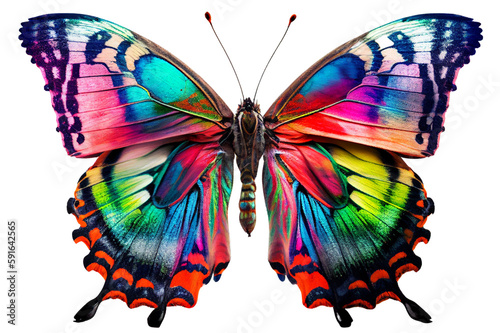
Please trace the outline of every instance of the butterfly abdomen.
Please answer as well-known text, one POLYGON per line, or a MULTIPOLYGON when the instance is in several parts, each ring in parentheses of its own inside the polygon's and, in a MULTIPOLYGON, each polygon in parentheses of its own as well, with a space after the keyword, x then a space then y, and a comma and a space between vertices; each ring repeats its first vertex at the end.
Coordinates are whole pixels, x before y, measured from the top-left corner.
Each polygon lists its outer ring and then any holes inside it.
POLYGON ((250 235, 255 226, 256 217, 255 202, 255 193, 256 189, 255 178, 257 174, 258 166, 259 161, 264 151, 265 142, 264 141, 264 126, 262 117, 260 114, 259 106, 255 104, 248 97, 238 108, 233 125, 233 131, 234 137, 233 146, 236 156, 237 165, 240 170, 241 174, 240 178, 242 183, 242 187, 239 204, 240 210, 240 223, 243 229, 250 235))
POLYGON ((248 168, 242 171, 241 178, 242 186, 239 204, 240 212, 240 222, 244 230, 250 235, 253 230, 255 226, 256 219, 255 198, 256 186, 255 182, 254 177, 250 174, 248 168))

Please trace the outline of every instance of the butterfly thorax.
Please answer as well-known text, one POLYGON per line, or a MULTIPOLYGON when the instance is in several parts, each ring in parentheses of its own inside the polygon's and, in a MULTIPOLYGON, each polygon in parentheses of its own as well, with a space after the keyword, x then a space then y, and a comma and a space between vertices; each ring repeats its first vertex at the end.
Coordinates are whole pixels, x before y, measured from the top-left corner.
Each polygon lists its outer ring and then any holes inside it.
POLYGON ((255 225, 256 218, 255 203, 255 193, 256 189, 255 180, 257 173, 259 160, 263 154, 265 146, 264 135, 265 131, 263 119, 260 113, 259 105, 254 103, 249 97, 239 105, 232 128, 234 136, 233 146, 236 156, 237 165, 240 170, 241 174, 242 189, 239 203, 240 211, 240 222, 244 230, 250 235, 255 225))

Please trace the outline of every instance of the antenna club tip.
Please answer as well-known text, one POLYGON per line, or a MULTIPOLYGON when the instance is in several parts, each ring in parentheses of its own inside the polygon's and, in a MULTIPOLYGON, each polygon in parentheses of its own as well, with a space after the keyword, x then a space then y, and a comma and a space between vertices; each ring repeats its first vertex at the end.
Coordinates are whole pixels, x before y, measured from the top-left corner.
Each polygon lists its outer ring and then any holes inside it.
POLYGON ((207 20, 208 21, 211 23, 211 15, 208 11, 205 13, 205 17, 207 20))
POLYGON ((289 20, 289 24, 290 24, 294 21, 296 20, 297 16, 298 15, 295 14, 291 15, 291 16, 289 20))

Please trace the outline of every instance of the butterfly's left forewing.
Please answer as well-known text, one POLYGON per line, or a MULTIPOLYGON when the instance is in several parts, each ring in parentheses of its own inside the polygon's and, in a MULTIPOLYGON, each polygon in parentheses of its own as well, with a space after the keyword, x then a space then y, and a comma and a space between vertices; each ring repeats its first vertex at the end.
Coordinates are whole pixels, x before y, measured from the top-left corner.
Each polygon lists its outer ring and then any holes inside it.
POLYGON ((420 242, 427 242, 431 234, 422 227, 434 208, 432 200, 428 198, 420 178, 406 165, 401 156, 425 157, 435 153, 440 133, 443 129, 444 115, 459 70, 475 52, 481 38, 479 24, 467 18, 448 14, 428 14, 402 19, 373 30, 345 44, 321 59, 295 81, 276 101, 265 115, 265 125, 270 137, 275 137, 274 142, 268 142, 264 156, 263 182, 270 225, 269 262, 282 281, 286 277, 301 288, 303 305, 312 308, 320 305, 333 306, 340 326, 349 326, 352 320, 345 309, 354 306, 370 308, 388 298, 401 301, 412 318, 424 322, 430 322, 430 316, 400 291, 397 281, 405 271, 420 269, 421 261, 412 250, 420 242))
POLYGON ((173 142, 187 139, 206 142, 217 140, 231 123, 232 113, 225 104, 209 86, 187 66, 167 51, 143 37, 114 23, 88 15, 72 14, 51 14, 33 18, 22 24, 20 39, 35 64, 40 68, 46 82, 45 89, 50 91, 52 104, 57 116, 58 130, 61 134, 64 145, 69 155, 80 157, 95 156, 102 152, 150 141, 167 139, 173 142))

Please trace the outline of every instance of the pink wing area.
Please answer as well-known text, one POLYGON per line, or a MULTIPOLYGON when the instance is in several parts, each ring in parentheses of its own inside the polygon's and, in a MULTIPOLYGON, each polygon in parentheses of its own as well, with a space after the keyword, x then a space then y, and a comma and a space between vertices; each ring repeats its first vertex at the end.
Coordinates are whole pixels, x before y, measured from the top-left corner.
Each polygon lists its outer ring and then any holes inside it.
POLYGON ((192 307, 196 304, 199 290, 203 284, 208 283, 213 275, 217 282, 230 260, 227 218, 227 207, 232 185, 232 152, 216 143, 192 143, 170 144, 162 142, 147 143, 103 153, 92 167, 81 178, 73 198, 68 201, 68 211, 75 215, 81 227, 73 232, 74 241, 85 243, 91 252, 84 259, 85 269, 97 271, 106 280, 98 296, 86 304, 75 316, 76 321, 84 321, 93 317, 101 301, 110 298, 122 299, 131 308, 143 305, 155 308, 148 319, 150 326, 160 326, 167 306, 192 307))
POLYGON ((337 170, 335 162, 331 159, 329 155, 325 155, 320 146, 312 145, 294 145, 282 144, 280 148, 279 158, 283 165, 297 178, 298 182, 308 189, 309 193, 329 208, 336 208, 344 206, 347 192, 344 179, 343 180, 339 171, 337 170))
POLYGON ((329 142, 333 139, 340 139, 393 151, 405 156, 418 157, 433 155, 438 147, 439 135, 443 131, 444 115, 449 103, 450 92, 456 89, 455 82, 459 71, 474 53, 482 38, 479 23, 464 17, 448 14, 426 14, 398 20, 371 31, 345 44, 324 57, 303 74, 278 98, 265 115, 266 125, 282 142, 301 143, 309 141, 329 142))
POLYGON ((329 144, 310 143, 299 145, 281 144, 278 148, 268 147, 264 156, 263 185, 270 224, 269 262, 282 281, 286 277, 301 289, 303 305, 309 308, 320 306, 334 307, 337 319, 341 326, 349 326, 352 320, 345 309, 352 307, 374 308, 377 304, 389 298, 401 301, 412 318, 424 322, 430 322, 430 316, 415 303, 404 296, 396 282, 404 272, 420 269, 421 261, 412 251, 419 242, 427 242, 431 234, 423 227, 428 215, 433 212, 433 202, 427 196, 420 178, 410 169, 398 155, 383 150, 341 141, 333 141, 329 144), (303 152, 314 151, 314 161, 308 160, 311 155, 303 152), (327 199, 332 196, 336 198, 334 207, 327 199), (300 161, 303 167, 299 169, 294 166, 300 161))
POLYGON ((176 142, 188 139, 197 142, 217 141, 231 122, 232 114, 225 104, 207 84, 189 68, 167 51, 135 33, 114 23, 90 16, 75 14, 52 14, 33 18, 22 24, 20 39, 35 64, 40 68, 46 83, 45 87, 50 93, 63 143, 69 155, 81 157, 94 156, 102 152, 150 141, 165 140, 176 142))

